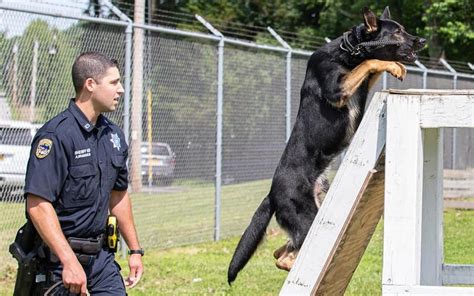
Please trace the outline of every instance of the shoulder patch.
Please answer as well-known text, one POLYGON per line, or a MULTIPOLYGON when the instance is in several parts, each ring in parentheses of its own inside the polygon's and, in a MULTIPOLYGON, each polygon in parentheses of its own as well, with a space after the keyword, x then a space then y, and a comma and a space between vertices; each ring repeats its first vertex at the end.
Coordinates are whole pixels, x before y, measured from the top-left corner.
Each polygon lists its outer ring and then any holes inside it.
POLYGON ((40 159, 44 158, 49 155, 50 152, 52 148, 53 143, 52 140, 45 138, 40 140, 36 149, 36 154, 35 152, 36 157, 40 159))

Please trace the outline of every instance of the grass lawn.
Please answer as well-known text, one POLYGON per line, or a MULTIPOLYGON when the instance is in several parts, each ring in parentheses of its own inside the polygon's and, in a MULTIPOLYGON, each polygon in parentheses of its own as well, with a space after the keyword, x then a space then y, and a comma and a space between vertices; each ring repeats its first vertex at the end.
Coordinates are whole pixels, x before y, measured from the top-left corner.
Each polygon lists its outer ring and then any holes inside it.
MULTIPOLYGON (((164 249, 148 249, 144 259, 146 272, 139 286, 128 291, 130 295, 276 295, 281 287, 287 273, 275 268, 272 253, 274 249, 283 244, 286 240, 285 235, 277 230, 270 230, 266 239, 250 262, 240 274, 233 286, 229 287, 226 282, 226 270, 234 249, 238 241, 238 237, 222 240, 216 243, 193 244, 185 247, 164 249)), ((474 228, 472 227, 474 219, 474 211, 446 210, 445 215, 445 263, 455 263, 474 264, 474 228)), ((348 288, 346 295, 379 295, 381 287, 382 227, 382 222, 377 229, 363 258, 348 288)), ((14 279, 14 269, 9 269, 1 279, 0 295, 11 295, 14 279)), ((128 271, 128 267, 123 259, 119 259, 125 276, 128 271)))
MULTIPOLYGON (((238 237, 214 243, 197 244, 186 247, 152 251, 148 252, 145 258, 146 274, 139 286, 129 291, 129 295, 266 295, 277 295, 288 273, 275 269, 272 251, 286 242, 286 236, 278 231, 270 231, 266 239, 249 263, 240 274, 233 286, 229 287, 226 282, 227 267, 235 247, 238 241, 238 237)), ((472 250, 474 243, 474 229, 471 225, 474 221, 474 211, 464 211, 448 210, 445 214, 445 262, 452 263, 474 264, 474 254, 472 250)), ((347 290, 346 295, 379 295, 381 288, 382 256, 382 231, 383 223, 380 223, 347 290)), ((125 275, 128 270, 125 261, 120 260, 125 275)))
MULTIPOLYGON (((286 236, 278 231, 270 231, 265 241, 246 267, 240 274, 233 286, 229 287, 226 282, 227 267, 235 247, 238 241, 238 237, 221 241, 217 243, 207 243, 166 250, 148 252, 145 262, 146 274, 140 285, 129 291, 129 295, 266 295, 277 295, 288 273, 275 269, 272 252, 286 241, 286 236)), ((474 243, 474 230, 472 226, 474 219, 474 211, 464 211, 448 210, 445 214, 445 263, 455 263, 474 264, 474 254, 472 250, 474 243)), ((382 257, 382 231, 383 223, 380 223, 347 290, 345 295, 380 295, 381 287, 382 257)), ((125 275, 128 270, 125 261, 120 260, 125 275)))
MULTIPOLYGON (((275 268, 272 251, 286 242, 286 236, 277 230, 270 231, 265 241, 231 288, 226 284, 226 270, 241 231, 247 226, 251 216, 270 188, 270 179, 239 184, 222 186, 220 235, 223 239, 216 243, 212 242, 214 231, 214 187, 213 183, 191 182, 180 184, 177 191, 147 194, 144 187, 144 193, 132 194, 132 199, 137 228, 141 242, 147 251, 145 259, 146 273, 142 283, 135 289, 130 290, 130 295, 180 295, 184 294, 199 295, 272 295, 277 294, 287 274, 275 268), (180 244, 186 246, 177 248, 180 244)), ((447 210, 445 216, 446 263, 457 263, 474 264, 473 248, 474 244, 474 211, 463 211, 447 210)), ((16 265, 7 250, 19 226, 24 223, 24 204, 16 203, 0 203, 0 251, 1 270, 0 283, 0 295, 11 295, 16 269, 16 265)), ((347 291, 347 295, 380 295, 382 245, 382 230, 379 226, 347 291)), ((124 276, 128 270, 125 262, 121 260, 124 276)), ((270 229, 277 229, 275 222, 271 222, 270 229)))

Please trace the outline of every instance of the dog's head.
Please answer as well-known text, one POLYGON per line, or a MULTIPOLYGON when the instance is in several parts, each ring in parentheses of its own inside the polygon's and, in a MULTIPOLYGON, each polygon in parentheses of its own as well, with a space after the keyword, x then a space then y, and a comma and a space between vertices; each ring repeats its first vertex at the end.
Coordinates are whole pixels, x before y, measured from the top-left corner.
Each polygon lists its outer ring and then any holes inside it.
POLYGON ((375 14, 367 8, 364 8, 363 13, 364 20, 362 36, 363 41, 368 42, 376 42, 380 43, 380 46, 370 46, 366 58, 371 58, 383 60, 406 62, 412 62, 416 60, 417 56, 416 52, 420 50, 425 46, 426 40, 422 38, 412 35, 405 31, 404 27, 395 21, 391 20, 389 9, 387 5, 381 17, 377 18, 375 14))

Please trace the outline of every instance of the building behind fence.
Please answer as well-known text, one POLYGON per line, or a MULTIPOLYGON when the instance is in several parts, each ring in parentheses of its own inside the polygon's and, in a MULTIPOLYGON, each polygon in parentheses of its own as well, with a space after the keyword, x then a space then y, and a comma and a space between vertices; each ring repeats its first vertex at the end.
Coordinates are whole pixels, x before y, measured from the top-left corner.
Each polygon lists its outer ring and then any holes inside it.
MULTIPOLYGON (((248 222, 254 210, 269 190, 270 179, 279 160, 298 110, 300 88, 304 78, 307 59, 311 53, 292 49, 287 46, 279 47, 226 38, 216 31, 211 35, 189 32, 154 26, 140 26, 132 23, 122 14, 120 20, 101 19, 29 8, 20 4, 0 4, 0 12, 3 24, 30 23, 22 32, 6 32, 0 36, 0 124, 0 146, 11 140, 16 145, 29 145, 31 136, 14 127, 17 121, 43 123, 65 108, 74 94, 70 76, 71 64, 80 52, 92 50, 100 51, 118 59, 124 77, 125 95, 118 111, 107 116, 125 129, 129 141, 168 143, 171 149, 168 156, 173 161, 167 164, 173 170, 166 177, 148 178, 149 166, 142 164, 148 153, 139 143, 131 154, 138 155, 139 162, 132 164, 138 180, 130 187, 139 236, 144 247, 165 247, 211 240, 240 234, 248 222), (133 62, 132 47, 132 29, 145 29, 141 90, 142 94, 141 117, 133 118, 134 100, 132 92, 133 62), (139 119, 140 134, 133 130, 133 121, 139 119)), ((389 88, 474 88, 474 75, 444 70, 430 70, 420 66, 408 66, 408 75, 403 83, 385 74, 373 91, 389 88)), ((21 199, 21 184, 2 184, 0 208, 4 218, 0 228, 0 258, 10 258, 6 251, 17 229, 24 221, 24 204, 17 201, 21 199)), ((472 170, 474 166, 473 152, 473 131, 466 129, 445 129, 444 164, 447 169, 472 170)), ((6 165, 9 154, 0 154, 3 170, 14 170, 18 176, 24 175, 25 160, 6 165)))

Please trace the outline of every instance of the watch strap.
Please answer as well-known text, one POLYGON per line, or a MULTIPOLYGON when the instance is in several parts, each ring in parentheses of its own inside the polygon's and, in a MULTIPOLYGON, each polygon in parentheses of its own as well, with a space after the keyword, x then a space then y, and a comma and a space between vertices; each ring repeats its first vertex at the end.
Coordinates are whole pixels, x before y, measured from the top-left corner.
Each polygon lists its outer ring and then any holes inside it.
POLYGON ((144 250, 142 249, 130 249, 128 252, 129 255, 136 254, 140 254, 142 257, 144 254, 144 250))

